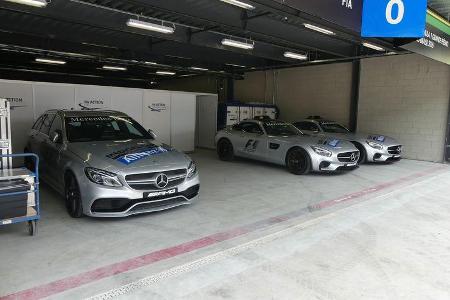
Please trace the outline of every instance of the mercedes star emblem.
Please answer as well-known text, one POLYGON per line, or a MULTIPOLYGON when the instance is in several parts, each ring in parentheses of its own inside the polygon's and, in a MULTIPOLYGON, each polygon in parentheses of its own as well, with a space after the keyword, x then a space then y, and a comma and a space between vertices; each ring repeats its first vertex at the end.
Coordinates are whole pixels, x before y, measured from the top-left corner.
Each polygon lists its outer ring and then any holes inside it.
POLYGON ((356 160, 356 154, 354 153, 352 153, 350 157, 350 159, 352 162, 356 160))
POLYGON ((169 181, 167 175, 166 175, 162 173, 156 177, 156 186, 159 188, 164 188, 168 185, 169 181))

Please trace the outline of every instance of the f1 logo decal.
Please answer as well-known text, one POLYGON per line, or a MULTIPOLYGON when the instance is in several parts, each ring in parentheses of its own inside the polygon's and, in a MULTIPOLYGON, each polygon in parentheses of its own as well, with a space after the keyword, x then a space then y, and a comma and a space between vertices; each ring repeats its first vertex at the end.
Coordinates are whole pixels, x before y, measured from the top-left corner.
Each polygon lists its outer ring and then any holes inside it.
POLYGON ((248 141, 245 146, 245 151, 250 152, 255 152, 258 144, 258 141, 256 140, 251 139, 249 140, 248 141))

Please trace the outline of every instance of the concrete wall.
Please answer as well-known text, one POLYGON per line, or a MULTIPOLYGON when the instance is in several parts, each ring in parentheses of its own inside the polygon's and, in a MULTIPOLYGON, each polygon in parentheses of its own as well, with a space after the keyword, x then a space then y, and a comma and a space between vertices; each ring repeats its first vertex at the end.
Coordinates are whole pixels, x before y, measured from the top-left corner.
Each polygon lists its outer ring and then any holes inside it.
POLYGON ((415 159, 441 162, 443 160, 447 118, 450 93, 450 70, 449 66, 415 54, 407 55, 366 59, 362 61, 358 126, 358 130, 362 132, 376 132, 395 137, 405 146, 404 151, 405 157, 415 159))
POLYGON ((335 120, 347 125, 349 121, 349 113, 351 94, 352 66, 351 63, 340 63, 338 64, 333 64, 286 69, 262 72, 253 72, 245 74, 245 80, 239 80, 235 81, 235 98, 244 102, 259 102, 270 103, 274 102, 280 108, 282 120, 291 121, 302 119, 310 115, 318 115, 335 120))

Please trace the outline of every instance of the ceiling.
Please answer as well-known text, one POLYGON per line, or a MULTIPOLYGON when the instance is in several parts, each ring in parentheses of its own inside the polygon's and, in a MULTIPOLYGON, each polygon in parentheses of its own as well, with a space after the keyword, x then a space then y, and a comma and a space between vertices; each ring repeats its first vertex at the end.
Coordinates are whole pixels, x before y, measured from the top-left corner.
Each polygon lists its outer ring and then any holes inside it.
MULTIPOLYGON (((74 79, 93 80, 121 85, 140 86, 160 82, 166 79, 209 74, 226 77, 240 78, 245 70, 292 66, 306 63, 283 56, 288 51, 308 55, 308 63, 350 59, 357 56, 380 55, 380 52, 363 47, 358 33, 347 30, 329 22, 282 5, 271 5, 272 0, 248 0, 256 9, 247 10, 216 0, 52 0, 42 9, 0 0, 0 70, 18 78, 31 78, 55 75, 64 80, 74 79), (132 18, 176 28, 174 34, 165 34, 130 27, 125 24, 132 18), (253 51, 224 46, 221 42, 224 37, 255 44, 253 51), (303 26, 305 21, 334 31, 336 35, 331 36, 308 29, 303 26), (67 64, 61 65, 41 64, 34 60, 38 57, 64 60, 67 64), (127 71, 114 71, 101 69, 104 65, 123 66, 127 71), (172 76, 156 75, 156 71, 169 71, 177 73, 172 76)), ((397 50, 389 42, 375 41, 388 51, 397 50)), ((436 1, 437 5, 448 0, 436 1)))

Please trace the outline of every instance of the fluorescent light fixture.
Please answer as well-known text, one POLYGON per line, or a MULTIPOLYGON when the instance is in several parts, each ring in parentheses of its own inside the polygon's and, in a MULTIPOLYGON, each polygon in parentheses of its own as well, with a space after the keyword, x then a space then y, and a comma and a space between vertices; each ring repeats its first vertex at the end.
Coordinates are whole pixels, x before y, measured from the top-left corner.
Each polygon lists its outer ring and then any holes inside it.
POLYGON ((198 67, 190 67, 191 70, 202 71, 207 71, 210 69, 198 67))
POLYGON ((329 35, 335 35, 335 33, 334 32, 324 28, 307 23, 302 24, 307 28, 315 31, 329 35))
POLYGON ((102 68, 106 70, 121 71, 125 71, 128 69, 124 67, 116 66, 104 65, 102 68))
POLYGON ((153 81, 151 81, 150 84, 153 85, 157 84, 157 82, 153 81))
POLYGON ((156 74, 159 75, 169 75, 169 76, 177 74, 175 72, 167 71, 157 71, 156 74))
POLYGON ((235 64, 231 64, 228 63, 224 65, 235 67, 243 68, 247 68, 247 66, 235 64))
POLYGON ((252 5, 241 1, 235 0, 220 0, 220 1, 236 6, 249 10, 252 10, 256 8, 252 5))
POLYGON ((130 19, 127 21, 127 25, 131 27, 162 33, 167 34, 173 34, 175 30, 175 28, 173 27, 156 24, 142 21, 134 19, 130 19))
POLYGON ((254 48, 254 43, 250 43, 238 41, 226 38, 222 40, 222 44, 228 46, 244 49, 249 50, 254 48))
POLYGON ((295 59, 302 60, 307 60, 308 58, 309 57, 305 54, 301 54, 287 51, 287 52, 284 53, 284 57, 295 59))
POLYGON ((385 49, 376 45, 366 42, 365 41, 362 45, 365 47, 375 50, 380 51, 385 51, 385 49))
POLYGON ((143 62, 148 65, 157 65, 157 63, 155 62, 147 61, 143 62))
POLYGON ((63 65, 67 63, 65 61, 52 59, 46 58, 36 58, 35 61, 41 63, 52 64, 63 65))
POLYGON ((180 75, 180 77, 190 77, 198 75, 196 74, 187 74, 183 75, 180 75))
POLYGON ((46 0, 5 0, 7 1, 16 3, 21 4, 27 5, 35 7, 44 7, 48 4, 46 0))

